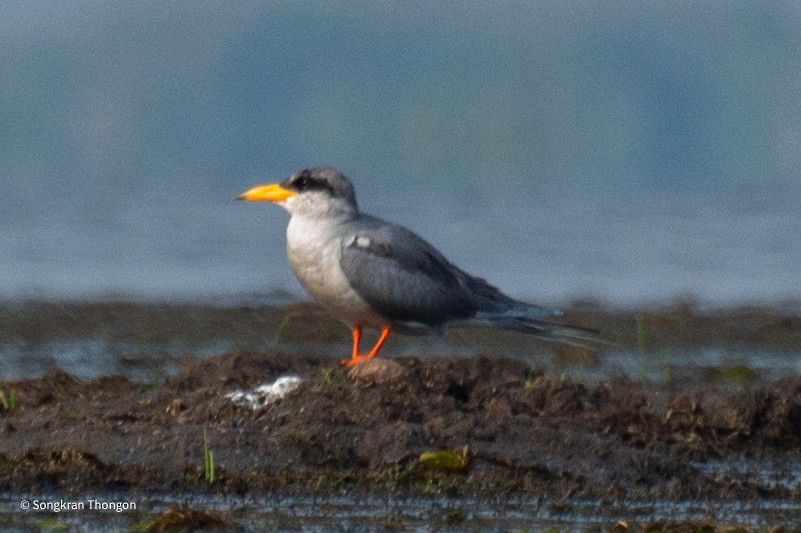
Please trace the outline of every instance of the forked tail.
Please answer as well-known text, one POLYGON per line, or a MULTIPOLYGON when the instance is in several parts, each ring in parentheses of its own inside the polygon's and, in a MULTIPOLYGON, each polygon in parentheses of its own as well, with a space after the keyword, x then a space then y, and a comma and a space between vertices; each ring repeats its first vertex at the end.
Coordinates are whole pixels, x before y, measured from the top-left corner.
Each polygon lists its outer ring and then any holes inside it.
POLYGON ((529 334, 544 340, 558 342, 575 346, 589 347, 607 344, 600 336, 597 330, 577 326, 556 324, 545 320, 520 316, 489 316, 479 320, 497 327, 529 334))

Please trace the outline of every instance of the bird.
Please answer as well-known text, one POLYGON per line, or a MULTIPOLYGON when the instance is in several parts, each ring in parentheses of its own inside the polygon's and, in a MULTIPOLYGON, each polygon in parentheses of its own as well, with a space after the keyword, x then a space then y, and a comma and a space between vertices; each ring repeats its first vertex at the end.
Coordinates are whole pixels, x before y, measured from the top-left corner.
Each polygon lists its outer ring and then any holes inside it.
POLYGON ((433 246, 409 229, 361 212, 358 207, 354 187, 348 178, 331 166, 301 169, 277 183, 255 186, 236 196, 236 200, 272 202, 284 208, 290 216, 286 232, 286 245, 289 265, 305 290, 324 308, 351 327, 353 340, 352 356, 342 361, 343 366, 354 366, 377 356, 393 332, 416 334, 442 331, 447 326, 471 324, 492 326, 529 334, 542 339, 581 346, 594 340, 595 330, 552 323, 546 319, 562 314, 558 310, 520 301, 506 295, 485 280, 467 273, 450 262, 433 246), (381 331, 377 341, 370 351, 362 353, 360 347, 363 327, 381 331))

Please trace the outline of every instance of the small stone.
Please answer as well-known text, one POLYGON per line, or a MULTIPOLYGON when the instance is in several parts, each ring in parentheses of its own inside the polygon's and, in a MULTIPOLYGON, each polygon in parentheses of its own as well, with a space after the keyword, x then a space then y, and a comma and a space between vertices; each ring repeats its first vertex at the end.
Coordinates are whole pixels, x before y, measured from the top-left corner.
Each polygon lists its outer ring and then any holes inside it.
POLYGON ((348 372, 348 378, 376 385, 393 385, 406 381, 409 372, 402 365, 391 359, 384 359, 374 358, 360 363, 352 367, 348 372))
POLYGON ((177 398, 172 400, 172 402, 165 408, 165 413, 170 415, 175 416, 186 409, 186 408, 181 399, 177 398))

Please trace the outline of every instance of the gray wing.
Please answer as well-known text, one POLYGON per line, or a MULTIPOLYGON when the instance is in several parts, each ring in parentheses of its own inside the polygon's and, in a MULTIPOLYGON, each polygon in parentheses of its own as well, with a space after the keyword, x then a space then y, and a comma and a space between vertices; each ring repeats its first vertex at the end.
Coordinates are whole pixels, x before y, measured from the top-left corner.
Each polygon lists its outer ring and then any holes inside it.
POLYGON ((409 230, 371 217, 363 216, 347 227, 342 245, 341 267, 351 286, 372 308, 391 321, 399 323, 416 323, 436 327, 451 321, 463 321, 478 324, 485 324, 522 332, 544 339, 585 346, 601 341, 594 330, 551 323, 543 318, 562 314, 558 311, 530 304, 510 298, 482 279, 469 275, 450 263, 434 248, 409 230))
POLYGON ((469 318, 477 311, 460 283, 457 269, 451 265, 430 245, 409 230, 371 217, 363 217, 351 229, 350 234, 342 243, 341 267, 353 289, 373 308, 388 319, 400 322, 415 322, 435 327, 450 320, 469 318))
POLYGON ((469 275, 448 262, 435 248, 407 229, 370 217, 364 216, 348 228, 348 235, 342 243, 341 267, 353 289, 373 308, 388 319, 400 322, 416 322, 435 327, 449 321, 472 318, 479 312, 504 312, 519 304, 482 280, 469 275))

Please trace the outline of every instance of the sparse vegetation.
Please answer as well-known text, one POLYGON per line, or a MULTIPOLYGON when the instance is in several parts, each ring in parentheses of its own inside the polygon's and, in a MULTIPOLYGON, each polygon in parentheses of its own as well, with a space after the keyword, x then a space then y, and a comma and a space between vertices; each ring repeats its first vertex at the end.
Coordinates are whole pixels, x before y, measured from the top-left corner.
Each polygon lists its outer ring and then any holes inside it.
POLYGON ((9 411, 14 410, 17 406, 17 394, 16 389, 12 388, 7 392, 0 388, 0 413, 9 411))
POLYGON ((527 389, 532 387, 537 376, 537 373, 533 369, 529 371, 529 372, 524 383, 524 387, 527 389))
POLYGON ((643 382, 647 381, 647 355, 645 347, 645 320, 642 312, 638 312, 635 316, 636 330, 636 343, 639 356, 640 364, 641 378, 643 382))
POLYGON ((332 381, 333 377, 333 369, 326 367, 320 367, 320 372, 322 377, 326 383, 330 383, 332 381))
POLYGON ((50 518, 48 519, 40 520, 36 522, 37 529, 40 531, 47 531, 54 532, 65 531, 69 531, 70 525, 59 520, 54 518, 50 518))
POLYGON ((69 409, 66 415, 67 419, 72 420, 82 420, 85 416, 85 408, 81 406, 77 406, 69 409))
POLYGON ((663 360, 661 376, 662 374, 662 384, 667 385, 671 383, 672 379, 672 375, 671 352, 667 347, 662 350, 663 360))
POLYGON ((203 456, 204 468, 204 473, 205 479, 209 484, 213 484, 215 480, 215 469, 214 452, 209 446, 209 444, 206 429, 204 428, 203 436, 204 440, 204 452, 203 456))
POLYGON ((279 346, 285 329, 289 325, 290 320, 298 316, 302 315, 302 313, 294 311, 286 313, 282 318, 278 326, 275 331, 273 342, 271 348, 273 351, 277 351, 279 346))
POLYGON ((744 365, 732 365, 730 366, 724 366, 708 369, 705 373, 706 378, 711 381, 718 381, 742 384, 756 381, 758 377, 757 373, 752 369, 744 365))

